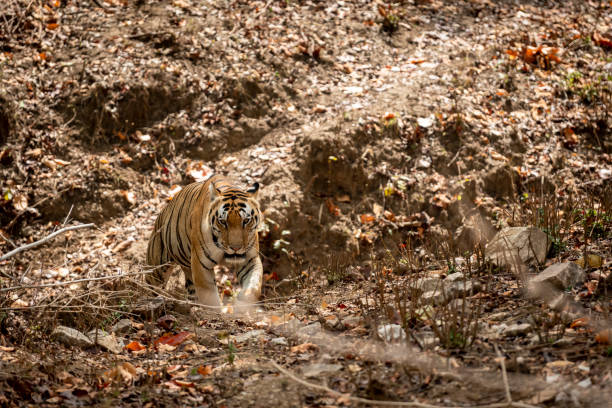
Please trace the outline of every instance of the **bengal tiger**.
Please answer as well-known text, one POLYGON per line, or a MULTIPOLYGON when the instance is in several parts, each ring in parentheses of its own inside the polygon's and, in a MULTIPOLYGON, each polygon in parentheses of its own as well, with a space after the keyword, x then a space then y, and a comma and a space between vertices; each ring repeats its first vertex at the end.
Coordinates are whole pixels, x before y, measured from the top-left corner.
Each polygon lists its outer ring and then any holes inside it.
MULTIPOLYGON (((242 288, 238 299, 254 302, 258 300, 261 293, 263 269, 259 253, 258 230, 262 217, 257 199, 259 187, 258 183, 245 190, 240 188, 222 176, 216 175, 204 182, 192 183, 181 190, 163 209, 157 219, 148 243, 147 264, 157 266, 169 263, 178 263, 185 275, 185 284, 193 295, 193 287, 199 303, 210 306, 220 306, 221 304, 215 281, 214 265, 224 264, 235 269, 242 288)), ((159 268, 147 276, 147 282, 155 284, 164 284, 168 278, 169 268, 159 268)))

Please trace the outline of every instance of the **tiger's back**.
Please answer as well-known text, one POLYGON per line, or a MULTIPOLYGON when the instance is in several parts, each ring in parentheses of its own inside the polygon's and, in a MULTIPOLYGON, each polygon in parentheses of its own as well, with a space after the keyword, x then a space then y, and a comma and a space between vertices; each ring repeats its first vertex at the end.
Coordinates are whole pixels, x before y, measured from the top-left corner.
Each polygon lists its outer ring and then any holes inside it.
MULTIPOLYGON (((257 228, 261 219, 261 213, 256 198, 258 184, 247 190, 242 189, 221 176, 214 176, 205 182, 193 183, 182 189, 163 209, 157 219, 149 241, 147 252, 147 265, 156 266, 172 263, 178 264, 184 272, 187 286, 193 285, 199 301, 204 304, 216 306, 220 303, 214 279, 214 265, 225 264, 235 268, 242 286, 241 297, 254 302, 260 295, 263 270, 258 253, 258 243, 257 228)), ((167 279, 168 268, 161 267, 147 276, 148 282, 156 284, 164 283, 167 279)))

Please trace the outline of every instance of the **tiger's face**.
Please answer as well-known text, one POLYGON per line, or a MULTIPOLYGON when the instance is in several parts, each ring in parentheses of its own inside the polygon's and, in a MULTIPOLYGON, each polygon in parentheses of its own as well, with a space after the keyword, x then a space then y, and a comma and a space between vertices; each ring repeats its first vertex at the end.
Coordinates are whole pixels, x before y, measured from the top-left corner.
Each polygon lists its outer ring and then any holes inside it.
POLYGON ((225 261, 229 263, 240 263, 244 261, 248 252, 254 247, 257 241, 257 231, 261 220, 261 216, 258 205, 255 199, 259 186, 256 182, 255 185, 246 191, 234 189, 219 190, 211 185, 211 208, 209 221, 214 242, 217 247, 223 250, 225 261))

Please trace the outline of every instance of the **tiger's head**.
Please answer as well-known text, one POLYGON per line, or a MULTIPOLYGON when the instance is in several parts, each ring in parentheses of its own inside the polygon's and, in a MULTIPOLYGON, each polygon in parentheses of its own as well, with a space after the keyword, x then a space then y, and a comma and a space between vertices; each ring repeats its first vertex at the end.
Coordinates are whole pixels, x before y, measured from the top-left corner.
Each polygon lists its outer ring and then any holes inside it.
POLYGON ((258 182, 245 191, 234 186, 224 186, 218 187, 210 183, 210 200, 209 223, 211 227, 212 237, 216 246, 224 251, 225 261, 229 263, 241 263, 246 259, 246 255, 255 245, 257 241, 257 232, 261 218, 258 202, 256 201, 259 188, 258 182))

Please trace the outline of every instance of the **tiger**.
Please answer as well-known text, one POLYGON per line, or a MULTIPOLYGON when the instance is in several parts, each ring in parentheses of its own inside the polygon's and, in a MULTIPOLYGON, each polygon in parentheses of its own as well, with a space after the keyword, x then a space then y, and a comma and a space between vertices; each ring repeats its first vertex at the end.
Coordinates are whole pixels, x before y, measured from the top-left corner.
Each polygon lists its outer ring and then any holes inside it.
MULTIPOLYGON (((214 266, 223 264, 235 270, 241 287, 238 299, 250 302, 257 302, 261 294, 263 268, 259 253, 258 229, 262 220, 258 199, 259 183, 255 183, 247 189, 242 189, 221 175, 215 175, 205 181, 190 184, 183 188, 162 210, 157 218, 148 243, 146 261, 149 266, 159 266, 174 262, 180 266, 185 276, 185 284, 191 294, 195 294, 199 304, 216 307, 222 305, 215 281, 214 266)), ((147 282, 157 285, 166 283, 169 273, 169 268, 161 267, 147 275, 147 282)))

